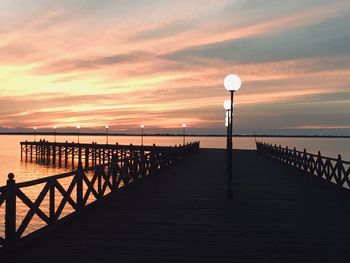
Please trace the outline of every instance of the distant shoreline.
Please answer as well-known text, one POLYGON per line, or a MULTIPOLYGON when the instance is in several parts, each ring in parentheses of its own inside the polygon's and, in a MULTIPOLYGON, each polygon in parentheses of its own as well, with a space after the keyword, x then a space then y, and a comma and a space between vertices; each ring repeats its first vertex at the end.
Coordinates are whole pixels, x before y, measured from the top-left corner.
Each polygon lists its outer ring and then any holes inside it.
MULTIPOLYGON (((283 135, 259 134, 254 135, 248 134, 235 134, 234 137, 255 137, 290 138, 350 138, 350 135, 342 135, 344 136, 338 135, 287 135, 289 134, 283 135)), ((226 135, 216 134, 207 134, 209 135, 201 134, 186 134, 186 137, 226 137, 226 135)), ((183 136, 183 134, 159 134, 153 133, 155 134, 144 134, 144 136, 155 137, 155 136, 164 137, 173 137, 183 136)), ((0 135, 33 135, 33 132, 0 132, 0 135)), ((80 133, 79 136, 106 136, 106 133, 80 133)), ((75 132, 60 132, 56 134, 58 136, 75 136, 78 134, 75 132)), ((127 134, 109 133, 108 136, 140 136, 140 134, 127 134)), ((36 135, 43 135, 54 136, 56 133, 50 132, 37 132, 36 135)))

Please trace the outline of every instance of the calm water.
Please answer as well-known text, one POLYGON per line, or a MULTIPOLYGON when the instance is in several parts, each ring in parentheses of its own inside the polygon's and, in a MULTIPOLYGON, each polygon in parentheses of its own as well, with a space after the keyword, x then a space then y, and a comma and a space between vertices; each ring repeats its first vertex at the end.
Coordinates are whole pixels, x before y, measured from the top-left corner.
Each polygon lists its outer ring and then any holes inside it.
MULTIPOLYGON (((0 185, 5 185, 8 173, 13 171, 17 182, 30 180, 69 171, 69 168, 60 168, 30 163, 21 162, 20 157, 20 141, 33 140, 33 136, 16 136, 4 135, 0 137, 0 185)), ((339 154, 342 154, 344 160, 350 160, 350 139, 306 138, 257 138, 258 140, 284 146, 293 147, 302 150, 306 148, 308 152, 316 153, 319 151, 326 156, 335 157, 339 154)), ((202 148, 226 148, 226 139, 223 137, 187 137, 187 141, 193 141, 200 140, 202 148)), ((144 144, 149 145, 155 144, 158 145, 178 145, 182 143, 182 137, 154 137, 144 137, 144 144)), ((255 145, 254 138, 245 138, 239 137, 234 139, 234 145, 235 149, 255 149, 255 145)), ((140 144, 140 137, 136 136, 127 136, 113 137, 109 136, 109 144, 118 142, 120 144, 140 144)), ((24 205, 17 198, 17 227, 19 226, 28 211, 28 207, 24 205)), ((29 198, 34 201, 42 189, 43 185, 39 185, 22 189, 29 198)), ((25 233, 25 235, 45 225, 37 216, 34 216, 25 233)), ((106 143, 106 138, 102 136, 80 136, 80 142, 85 143, 90 143, 93 141, 99 143, 106 143)), ((4 204, 0 208, 0 236, 4 237, 4 204)), ((77 141, 77 136, 57 136, 57 142, 73 141, 77 141)), ((46 197, 40 207, 43 211, 48 212, 49 201, 46 197)), ((53 141, 53 136, 37 136, 37 140, 42 139, 53 141)), ((68 206, 64 209, 62 217, 74 211, 68 206)), ((71 181, 68 177, 67 181, 63 180, 60 182, 65 189, 71 181)), ((60 199, 56 198, 56 206, 58 206, 60 199)), ((75 199, 73 190, 72 197, 75 201, 75 199)))
MULTIPOLYGON (((17 181, 26 181, 45 176, 56 174, 67 171, 67 169, 22 162, 20 160, 20 141, 33 140, 33 136, 4 135, 0 137, 0 185, 4 185, 6 181, 8 172, 14 173, 17 181)), ((316 153, 320 150, 323 155, 336 158, 338 154, 342 154, 343 160, 350 160, 350 139, 328 138, 256 138, 259 140, 279 145, 291 147, 295 147, 300 150, 306 148, 308 152, 316 153)), ((226 148, 226 141, 224 137, 187 137, 186 140, 191 141, 200 140, 202 148, 226 148)), ((155 143, 157 145, 174 145, 182 143, 182 137, 166 137, 148 136, 144 138, 144 144, 151 145, 155 143)), ((140 137, 136 136, 109 136, 109 143, 114 144, 117 142, 120 144, 140 144, 140 137)), ((245 138, 239 137, 234 139, 234 147, 237 149, 255 149, 254 138, 245 138)), ((80 142, 89 143, 93 141, 100 143, 106 143, 106 138, 102 136, 80 136, 80 142)), ((67 140, 70 142, 77 141, 77 136, 57 136, 57 141, 64 142, 67 140)), ((53 136, 37 136, 37 140, 42 139, 53 141, 53 136)))

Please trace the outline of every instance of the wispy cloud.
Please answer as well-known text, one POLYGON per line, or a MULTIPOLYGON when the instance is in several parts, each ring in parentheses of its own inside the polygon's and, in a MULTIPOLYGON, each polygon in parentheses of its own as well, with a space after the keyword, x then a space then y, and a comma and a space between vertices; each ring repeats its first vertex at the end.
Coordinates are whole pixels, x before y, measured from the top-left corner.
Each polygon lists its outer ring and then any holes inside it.
POLYGON ((107 123, 124 130, 137 126, 141 120, 154 129, 172 128, 185 121, 191 126, 212 131, 224 132, 222 102, 227 96, 222 83, 226 74, 235 72, 243 78, 243 87, 235 98, 237 115, 235 126, 242 129, 300 127, 306 129, 313 127, 348 127, 344 120, 350 118, 346 102, 349 98, 350 68, 350 34, 348 29, 350 9, 349 0, 330 0, 265 1, 253 0, 172 1, 168 0, 142 1, 113 0, 101 1, 73 1, 64 0, 56 2, 45 0, 32 1, 6 0, 0 2, 0 121, 2 127, 49 127, 53 125, 74 126, 78 123, 82 126, 102 126, 107 123), (327 109, 320 110, 323 104, 328 104, 327 109))

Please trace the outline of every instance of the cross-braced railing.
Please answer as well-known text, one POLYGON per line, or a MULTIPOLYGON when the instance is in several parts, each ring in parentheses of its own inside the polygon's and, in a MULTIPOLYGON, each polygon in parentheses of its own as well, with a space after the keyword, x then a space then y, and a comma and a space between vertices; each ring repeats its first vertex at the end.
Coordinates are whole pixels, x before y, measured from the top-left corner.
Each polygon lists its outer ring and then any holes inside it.
POLYGON ((0 208, 4 211, 5 217, 4 236, 0 238, 0 245, 5 246, 14 244, 20 240, 25 236, 33 232, 31 225, 36 217, 36 225, 40 221, 44 226, 40 229, 53 226, 67 215, 77 213, 85 209, 91 204, 103 199, 108 195, 116 191, 121 188, 140 181, 146 177, 155 174, 180 160, 186 155, 199 149, 199 141, 178 147, 167 147, 149 149, 145 152, 141 150, 136 151, 127 156, 113 155, 111 162, 104 164, 83 168, 81 161, 78 165, 78 169, 74 171, 62 174, 39 179, 26 182, 16 183, 13 174, 9 174, 6 186, 0 187, 0 208), (19 220, 19 214, 18 203, 27 208, 26 212, 21 212, 22 218, 19 220), (36 191, 26 193, 26 189, 35 187, 36 191))
POLYGON ((256 145, 258 152, 295 167, 301 170, 320 177, 326 180, 326 181, 334 183, 342 187, 350 189, 350 181, 349 177, 350 171, 350 162, 342 160, 341 155, 338 155, 338 158, 334 158, 326 157, 322 156, 320 152, 316 155, 315 154, 307 153, 305 149, 301 151, 296 150, 296 148, 290 149, 288 147, 284 148, 279 145, 279 146, 261 142, 257 142, 256 145))

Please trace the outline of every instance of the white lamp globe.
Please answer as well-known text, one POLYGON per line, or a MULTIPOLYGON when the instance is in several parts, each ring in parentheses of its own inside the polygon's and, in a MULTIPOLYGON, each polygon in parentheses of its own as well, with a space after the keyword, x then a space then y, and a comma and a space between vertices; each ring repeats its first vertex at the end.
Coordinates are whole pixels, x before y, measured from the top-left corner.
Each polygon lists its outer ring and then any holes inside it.
MULTIPOLYGON (((223 105, 225 110, 230 110, 231 108, 231 101, 229 100, 225 100, 223 105)), ((234 104, 233 105, 234 107, 234 104)))
POLYGON ((239 90, 241 86, 241 81, 240 77, 234 74, 230 74, 225 77, 224 82, 225 89, 229 91, 233 91, 234 92, 239 90))
POLYGON ((186 126, 185 122, 184 124, 183 122, 182 127, 185 128, 186 126))
POLYGON ((142 128, 144 128, 144 125, 142 124, 139 126, 142 128))

